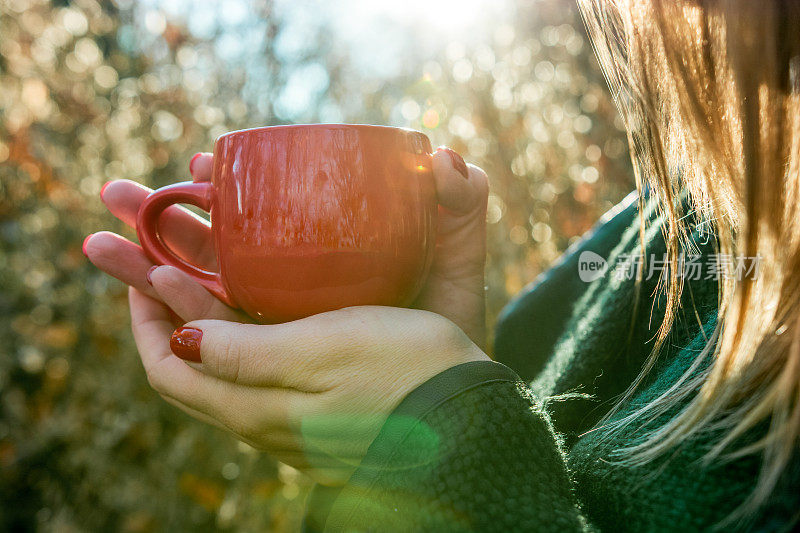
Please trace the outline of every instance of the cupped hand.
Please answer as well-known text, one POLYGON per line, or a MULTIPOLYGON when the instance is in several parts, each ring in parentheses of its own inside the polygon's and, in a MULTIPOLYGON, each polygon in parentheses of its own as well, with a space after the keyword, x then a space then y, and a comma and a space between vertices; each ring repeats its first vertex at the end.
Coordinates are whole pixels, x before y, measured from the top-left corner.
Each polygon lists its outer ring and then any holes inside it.
MULTIPOLYGON (((462 158, 452 150, 441 148, 434 153, 432 162, 439 206, 439 225, 435 253, 429 277, 412 307, 433 312, 448 318, 464 331, 474 342, 483 347, 485 342, 484 283, 484 268, 486 252, 485 222, 488 185, 486 174, 477 167, 465 164, 462 158)), ((159 298, 147 281, 147 272, 154 266, 140 246, 114 233, 104 231, 89 236, 83 244, 84 253, 99 268, 150 297, 159 298)), ((206 221, 180 206, 170 206, 162 215, 160 226, 163 239, 172 250, 192 263, 214 270, 216 265, 210 227, 206 221)), ((111 213, 131 228, 135 228, 137 212, 141 203, 151 190, 130 180, 116 180, 105 185, 100 196, 111 213)), ((201 153, 194 157, 190 166, 190 172, 194 181, 210 180, 213 154, 201 153)), ((216 300, 207 307, 204 318, 249 321, 245 315, 216 300)), ((186 300, 180 308, 197 308, 196 302, 186 300)))
MULTIPOLYGON (((246 325, 247 317, 221 303, 185 273, 169 265, 155 268, 139 246, 109 231, 95 234, 86 239, 83 250, 95 265, 131 286, 129 293, 134 336, 151 385, 166 399, 198 419, 231 431, 241 439, 306 472, 320 483, 337 484, 347 479, 382 426, 388 414, 410 391, 437 373, 464 362, 489 358, 478 348, 484 344, 484 300, 485 216, 488 191, 486 175, 475 166, 466 166, 456 153, 440 149, 432 158, 439 205, 439 230, 431 273, 412 310, 386 307, 351 307, 280 325, 246 325), (176 316, 186 325, 173 337, 176 316), (191 351, 188 364, 173 354, 180 353, 185 360, 191 351)), ((209 224, 182 207, 172 206, 162 214, 161 231, 166 244, 185 259, 212 269, 216 268, 209 224)), ((133 182, 120 179, 105 186, 101 196, 111 213, 133 228, 138 208, 150 190, 133 182)), ((212 154, 198 154, 190 168, 195 182, 210 179, 212 154)))
MULTIPOLYGON (((192 320, 174 332, 166 306, 131 287, 129 294, 133 333, 150 383, 165 399, 196 418, 232 432, 243 441, 310 475, 316 482, 329 485, 343 484, 350 477, 395 406, 412 390, 431 377, 457 364, 489 358, 451 321, 435 313, 420 310, 370 306, 345 308, 278 325, 255 325, 216 320, 192 320), (186 365, 175 353, 190 362, 186 365)), ((181 308, 185 293, 199 289, 208 299, 214 298, 182 272, 165 265, 152 272, 153 289, 168 306, 181 308)), ((192 309, 181 309, 180 313, 192 314, 192 309)))

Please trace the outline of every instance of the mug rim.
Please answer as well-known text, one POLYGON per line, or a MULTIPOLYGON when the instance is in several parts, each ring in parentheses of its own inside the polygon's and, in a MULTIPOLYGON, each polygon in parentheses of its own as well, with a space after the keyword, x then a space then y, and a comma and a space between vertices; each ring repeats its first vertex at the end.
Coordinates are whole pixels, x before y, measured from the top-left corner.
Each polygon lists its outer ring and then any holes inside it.
POLYGON ((315 123, 311 124, 291 124, 264 126, 235 130, 221 134, 214 141, 215 144, 224 138, 235 135, 255 133, 264 130, 289 129, 331 129, 337 127, 351 129, 367 129, 388 130, 403 131, 421 136, 430 142, 429 137, 423 132, 409 128, 394 126, 366 124, 332 123, 315 123))

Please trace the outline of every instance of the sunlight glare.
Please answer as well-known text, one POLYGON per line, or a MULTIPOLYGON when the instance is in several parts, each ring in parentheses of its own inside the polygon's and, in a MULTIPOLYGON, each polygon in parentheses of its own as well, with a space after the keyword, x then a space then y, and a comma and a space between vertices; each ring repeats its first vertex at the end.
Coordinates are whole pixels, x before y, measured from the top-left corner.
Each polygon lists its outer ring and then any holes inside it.
POLYGON ((358 8, 360 14, 372 13, 378 16, 385 16, 398 22, 413 24, 421 28, 431 28, 448 36, 452 37, 462 32, 476 28, 481 23, 489 23, 494 18, 488 15, 499 15, 505 12, 509 4, 507 0, 405 0, 401 1, 379 0, 357 0, 353 2, 358 8))

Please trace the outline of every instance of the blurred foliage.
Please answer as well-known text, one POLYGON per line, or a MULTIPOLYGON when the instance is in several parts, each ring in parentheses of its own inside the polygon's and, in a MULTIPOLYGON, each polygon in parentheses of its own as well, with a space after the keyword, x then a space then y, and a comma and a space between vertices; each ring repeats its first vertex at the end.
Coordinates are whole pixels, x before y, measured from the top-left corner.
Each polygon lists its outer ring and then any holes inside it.
POLYGON ((186 178, 188 161, 196 151, 210 150, 215 137, 226 130, 269 124, 334 120, 409 126, 426 132, 435 144, 448 144, 490 175, 488 299, 490 324, 504 303, 545 268, 604 211, 632 188, 625 141, 573 4, 566 0, 518 0, 511 24, 497 26, 489 43, 448 42, 436 57, 421 57, 410 42, 402 73, 391 79, 363 79, 323 28, 308 40, 304 53, 288 59, 275 52, 285 22, 268 0, 248 3, 248 28, 240 34, 252 53, 240 62, 224 58, 217 45, 231 35, 195 36, 184 22, 124 0, 0 0, 0 529, 58 531, 298 530, 309 481, 301 474, 180 413, 149 390, 129 333, 125 286, 89 265, 79 250, 84 236, 103 227, 134 237, 106 212, 97 195, 108 179, 131 178, 155 187, 186 178), (318 89, 300 114, 281 104, 297 73, 324 73, 318 89))

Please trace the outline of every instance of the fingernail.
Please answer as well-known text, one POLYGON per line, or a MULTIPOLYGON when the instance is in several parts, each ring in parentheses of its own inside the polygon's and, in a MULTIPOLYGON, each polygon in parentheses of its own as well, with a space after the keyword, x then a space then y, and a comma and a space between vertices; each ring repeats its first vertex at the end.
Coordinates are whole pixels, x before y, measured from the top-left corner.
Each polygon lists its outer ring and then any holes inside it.
POLYGON ((88 255, 86 249, 87 243, 90 238, 95 234, 93 233, 86 236, 82 244, 82 252, 88 259, 88 255))
POLYGON ((466 164, 462 157, 458 153, 451 149, 443 146, 438 148, 437 147, 437 151, 444 151, 450 156, 453 167, 462 175, 465 179, 468 178, 468 169, 466 164))
POLYGON ((190 174, 194 175, 194 165, 197 159, 201 154, 202 153, 196 153, 191 160, 189 166, 190 174))
POLYGON ((200 347, 201 340, 203 335, 202 331, 196 328, 188 327, 179 327, 172 334, 170 340, 170 348, 175 355, 183 360, 200 363, 201 362, 200 347))
POLYGON ((101 189, 99 194, 102 201, 103 197, 104 192, 109 184, 111 183, 111 181, 107 181, 101 188, 101 189))
POLYGON ((146 273, 146 280, 152 287, 153 283, 151 277, 152 272, 160 266, 161 265, 155 265, 150 267, 146 273))

